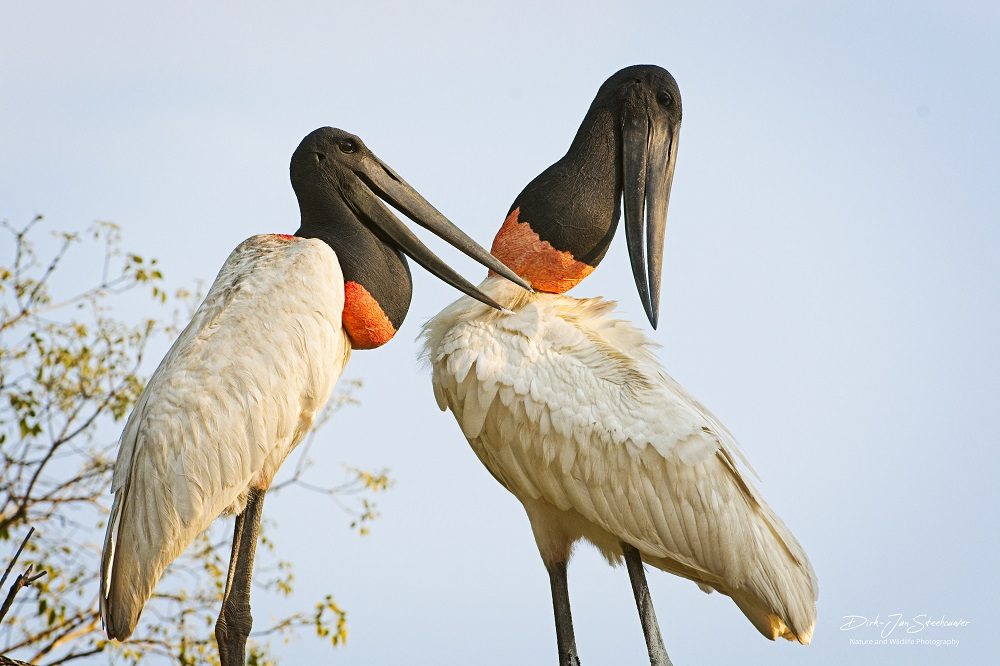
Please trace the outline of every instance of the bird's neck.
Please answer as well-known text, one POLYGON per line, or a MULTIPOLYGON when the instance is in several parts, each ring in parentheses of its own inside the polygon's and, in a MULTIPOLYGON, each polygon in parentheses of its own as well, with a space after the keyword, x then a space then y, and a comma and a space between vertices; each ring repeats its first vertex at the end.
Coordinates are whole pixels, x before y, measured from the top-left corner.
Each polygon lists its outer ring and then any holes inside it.
POLYGON ((412 281, 408 266, 400 253, 377 236, 344 205, 340 210, 314 210, 300 200, 303 221, 295 236, 321 239, 335 251, 344 278, 345 298, 342 322, 354 349, 373 349, 383 345, 392 339, 407 314, 412 294, 412 281))
POLYGON ((595 269, 607 251, 616 229, 620 213, 621 173, 619 134, 613 113, 610 109, 591 108, 565 156, 540 174, 518 195, 493 243, 492 253, 520 276, 529 281, 535 290, 562 294, 580 282, 595 269))

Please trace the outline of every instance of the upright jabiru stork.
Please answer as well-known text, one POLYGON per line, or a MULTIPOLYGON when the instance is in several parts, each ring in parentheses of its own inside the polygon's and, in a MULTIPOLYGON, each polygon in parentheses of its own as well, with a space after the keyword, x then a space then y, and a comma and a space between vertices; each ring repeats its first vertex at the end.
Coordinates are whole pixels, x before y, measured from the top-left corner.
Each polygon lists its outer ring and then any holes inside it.
POLYGON ((631 66, 616 73, 601 86, 566 155, 530 182, 515 200, 493 244, 492 253, 535 288, 532 294, 491 273, 479 287, 513 314, 498 312, 463 297, 424 325, 425 354, 432 367, 434 393, 441 410, 451 409, 474 452, 495 478, 522 502, 551 583, 560 665, 578 664, 568 593, 566 568, 574 543, 581 538, 593 543, 611 563, 626 562, 652 665, 668 664, 645 578, 644 563, 730 596, 763 636, 809 643, 815 623, 816 578, 804 551, 739 468, 745 462, 730 432, 666 373, 652 352, 654 345, 641 331, 615 316, 614 303, 600 298, 576 299, 564 294, 598 267, 613 238, 624 198, 626 236, 635 281, 650 323, 656 328, 664 231, 682 114, 679 86, 667 71, 657 66, 631 66))
POLYGON ((102 556, 100 610, 109 638, 124 640, 132 634, 142 610, 165 567, 222 513, 236 513, 232 555, 216 633, 223 665, 244 664, 245 643, 252 623, 249 602, 252 568, 264 496, 278 468, 311 427, 315 415, 324 406, 353 349, 372 349, 389 342, 404 319, 411 299, 412 281, 404 254, 456 288, 491 307, 500 306, 434 255, 379 199, 387 203, 486 266, 528 286, 448 220, 353 135, 338 129, 322 128, 307 135, 292 155, 289 175, 301 210, 301 223, 295 234, 256 235, 241 243, 227 259, 201 306, 168 352, 139 397, 122 434, 112 487, 114 498, 102 556))

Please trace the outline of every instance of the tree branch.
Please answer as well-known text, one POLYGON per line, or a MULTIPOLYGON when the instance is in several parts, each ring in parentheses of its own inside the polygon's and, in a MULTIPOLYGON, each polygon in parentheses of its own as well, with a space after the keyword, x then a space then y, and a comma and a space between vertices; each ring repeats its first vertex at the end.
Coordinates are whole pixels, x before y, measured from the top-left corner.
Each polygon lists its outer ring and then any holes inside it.
MULTIPOLYGON (((30 586, 41 578, 46 575, 47 571, 33 572, 33 564, 29 564, 24 573, 18 575, 11 587, 0 609, 0 623, 9 610, 17 594, 22 588, 30 586)), ((0 586, 2 586, 34 531, 32 526, 27 534, 18 549, 0 581, 0 586)))
POLYGON ((8 565, 4 573, 0 579, 0 589, 4 585, 8 577, 16 562, 28 541, 34 532, 34 527, 31 527, 21 543, 11 561, 8 565))
POLYGON ((13 659, 2 655, 0 655, 0 666, 33 666, 27 662, 22 661, 13 659))

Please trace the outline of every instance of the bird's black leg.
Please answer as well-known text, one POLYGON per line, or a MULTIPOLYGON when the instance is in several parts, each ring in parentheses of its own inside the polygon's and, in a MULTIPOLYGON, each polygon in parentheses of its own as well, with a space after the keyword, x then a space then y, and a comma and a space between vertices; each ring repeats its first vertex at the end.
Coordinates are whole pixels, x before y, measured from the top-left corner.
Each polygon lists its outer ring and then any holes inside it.
POLYGON ((635 547, 623 542, 622 548, 626 565, 629 575, 649 655, 651 666, 673 666, 666 652, 649 592, 640 553, 635 547))
POLYGON ((553 563, 546 562, 545 566, 549 574, 555 619, 560 666, 579 666, 580 662, 577 652, 569 599, 567 576, 567 561, 553 563))
POLYGON ((246 642, 252 626, 252 618, 250 606, 250 595, 255 549, 258 540, 264 493, 258 490, 250 489, 246 507, 236 519, 232 552, 222 607, 215 630, 222 666, 244 666, 246 642))

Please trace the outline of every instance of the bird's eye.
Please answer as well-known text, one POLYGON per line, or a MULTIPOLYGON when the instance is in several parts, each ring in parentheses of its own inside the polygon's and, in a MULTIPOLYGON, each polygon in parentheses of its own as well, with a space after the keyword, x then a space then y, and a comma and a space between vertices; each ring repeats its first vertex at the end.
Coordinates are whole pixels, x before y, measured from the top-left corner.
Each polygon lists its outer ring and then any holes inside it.
POLYGON ((339 149, 344 153, 349 154, 356 152, 357 148, 357 144, 353 140, 349 139, 344 139, 338 142, 339 149))
POLYGON ((658 96, 658 100, 661 105, 665 107, 669 107, 672 105, 673 101, 672 95, 667 91, 664 90, 659 92, 658 96))

